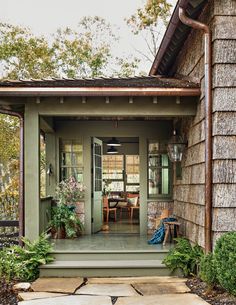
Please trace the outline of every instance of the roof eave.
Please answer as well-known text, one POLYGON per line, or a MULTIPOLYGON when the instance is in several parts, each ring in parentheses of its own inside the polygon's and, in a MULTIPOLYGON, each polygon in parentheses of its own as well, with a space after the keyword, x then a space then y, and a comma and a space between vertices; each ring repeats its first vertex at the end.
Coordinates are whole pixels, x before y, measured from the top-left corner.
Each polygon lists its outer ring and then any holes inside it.
POLYGON ((179 21, 178 12, 180 6, 184 8, 186 8, 187 4, 188 4, 188 0, 182 0, 178 1, 172 14, 171 18, 169 22, 166 30, 163 37, 159 48, 156 56, 149 72, 150 77, 151 76, 156 75, 157 71, 157 69, 168 46, 171 38, 174 32, 179 21))
POLYGON ((159 88, 147 87, 143 88, 139 87, 118 87, 120 88, 114 87, 113 88, 107 87, 2 87, 0 90, 0 97, 11 97, 16 96, 20 97, 47 96, 200 96, 201 93, 200 88, 159 88))

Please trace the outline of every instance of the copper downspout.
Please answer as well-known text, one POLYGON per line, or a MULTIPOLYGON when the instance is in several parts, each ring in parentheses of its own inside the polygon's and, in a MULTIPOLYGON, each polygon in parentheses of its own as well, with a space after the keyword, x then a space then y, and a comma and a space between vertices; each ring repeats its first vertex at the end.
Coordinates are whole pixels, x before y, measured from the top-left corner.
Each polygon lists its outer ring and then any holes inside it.
POLYGON ((212 250, 212 73, 211 69, 212 63, 211 33, 209 28, 207 25, 192 19, 186 16, 184 9, 180 7, 179 10, 179 18, 182 23, 195 29, 203 30, 204 34, 204 50, 205 58, 204 56, 205 76, 205 249, 206 253, 211 252, 212 250))
MULTIPOLYGON (((17 112, 12 112, 14 111, 0 109, 0 113, 12 116, 18 117, 20 121, 20 166, 19 185, 19 237, 24 236, 24 119, 23 115, 17 112)), ((19 242, 22 245, 21 239, 19 242)))

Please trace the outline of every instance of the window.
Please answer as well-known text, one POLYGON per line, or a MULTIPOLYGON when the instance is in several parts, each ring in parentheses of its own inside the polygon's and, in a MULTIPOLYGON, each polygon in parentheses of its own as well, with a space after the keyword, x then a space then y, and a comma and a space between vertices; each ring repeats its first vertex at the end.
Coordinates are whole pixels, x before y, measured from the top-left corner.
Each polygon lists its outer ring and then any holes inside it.
POLYGON ((82 182, 83 180, 83 151, 82 142, 78 140, 61 140, 60 143, 60 180, 64 180, 72 176, 76 178, 77 181, 82 182))
POLYGON ((171 163, 166 152, 165 146, 158 142, 149 142, 148 149, 148 194, 150 198, 155 197, 170 197, 170 183, 171 163))
POLYGON ((102 191, 102 160, 101 149, 101 145, 95 143, 94 150, 94 169, 95 173, 94 182, 95 191, 102 191))
POLYGON ((113 192, 124 192, 126 191, 131 192, 135 192, 139 191, 139 155, 125 155, 127 156, 121 155, 103 155, 103 180, 109 180, 110 182, 109 188, 113 192))
POLYGON ((113 191, 123 192, 124 190, 124 182, 123 178, 124 168, 124 156, 122 155, 116 155, 112 156, 108 155, 103 155, 103 180, 109 180, 110 182, 109 188, 113 191))
POLYGON ((126 155, 126 191, 131 192, 135 192, 139 191, 139 156, 137 155, 126 155))

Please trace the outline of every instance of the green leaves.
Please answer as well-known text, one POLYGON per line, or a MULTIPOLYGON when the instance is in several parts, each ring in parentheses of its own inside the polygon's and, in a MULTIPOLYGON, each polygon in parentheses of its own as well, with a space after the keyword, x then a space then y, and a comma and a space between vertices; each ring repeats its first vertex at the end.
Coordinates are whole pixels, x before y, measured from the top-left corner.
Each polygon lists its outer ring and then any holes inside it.
POLYGON ((57 74, 54 56, 54 52, 53 48, 49 46, 49 44, 44 37, 36 37, 27 29, 7 24, 1 23, 0 26, 0 61, 2 62, 3 68, 7 78, 13 79, 26 78, 40 78, 56 76, 57 74))
POLYGON ((141 34, 147 47, 147 52, 142 52, 137 50, 141 55, 149 61, 152 62, 157 52, 158 47, 160 40, 160 35, 161 29, 166 27, 170 16, 170 10, 172 6, 167 0, 146 0, 146 3, 143 8, 139 8, 129 19, 126 19, 127 24, 129 25, 133 33, 137 35, 141 34))
POLYGON ((200 278, 207 283, 210 289, 214 287, 216 285, 217 281, 216 267, 215 263, 214 256, 212 253, 208 253, 208 254, 203 257, 202 257, 200 265, 200 278))
POLYGON ((236 232, 231 232, 225 234, 217 240, 214 253, 214 261, 217 275, 217 279, 222 287, 231 293, 231 294, 236 295, 236 232))
POLYGON ((82 230, 83 229, 83 225, 76 215, 74 211, 70 209, 71 208, 64 204, 58 204, 57 206, 52 208, 52 219, 50 223, 50 226, 56 229, 65 228, 66 234, 67 237, 72 238, 77 236, 78 232, 82 230))
POLYGON ((0 251, 0 276, 5 278, 9 281, 11 279, 17 279, 22 280, 31 281, 37 278, 39 274, 39 265, 47 263, 53 261, 53 257, 51 257, 49 253, 52 251, 52 247, 50 243, 49 243, 45 234, 42 234, 39 239, 33 242, 25 238, 22 238, 25 244, 23 248, 19 246, 15 246, 10 248, 6 248, 0 251))
POLYGON ((196 245, 192 247, 190 243, 187 239, 183 238, 177 238, 175 239, 177 243, 175 247, 169 251, 169 253, 165 259, 164 259, 163 263, 173 271, 179 268, 180 269, 182 270, 185 276, 194 275, 192 274, 197 274, 201 258, 203 255, 203 250, 197 245, 196 245))
MULTIPOLYGON (((2 23, 0 23, 0 60, 5 78, 16 79, 22 78, 26 79, 33 78, 37 79, 52 77, 64 77, 75 78, 88 77, 109 76, 114 75, 113 70, 122 72, 119 66, 119 61, 112 54, 112 46, 117 43, 119 39, 118 35, 114 34, 118 30, 102 18, 97 16, 93 17, 83 17, 75 30, 67 27, 63 29, 58 29, 55 35, 50 38, 50 42, 44 37, 38 37, 33 35, 28 29, 2 23)), ((128 68, 125 69, 125 73, 131 75, 135 72, 137 62, 130 58, 122 57, 118 59, 125 61, 128 68)))

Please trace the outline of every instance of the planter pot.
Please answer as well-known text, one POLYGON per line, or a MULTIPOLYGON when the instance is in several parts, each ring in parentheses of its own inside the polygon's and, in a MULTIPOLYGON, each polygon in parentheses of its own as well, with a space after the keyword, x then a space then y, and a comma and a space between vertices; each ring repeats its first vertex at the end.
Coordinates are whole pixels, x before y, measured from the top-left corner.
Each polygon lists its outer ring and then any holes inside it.
POLYGON ((66 234, 65 229, 64 227, 61 227, 57 229, 53 228, 51 230, 52 238, 55 239, 64 239, 66 238, 66 234))

